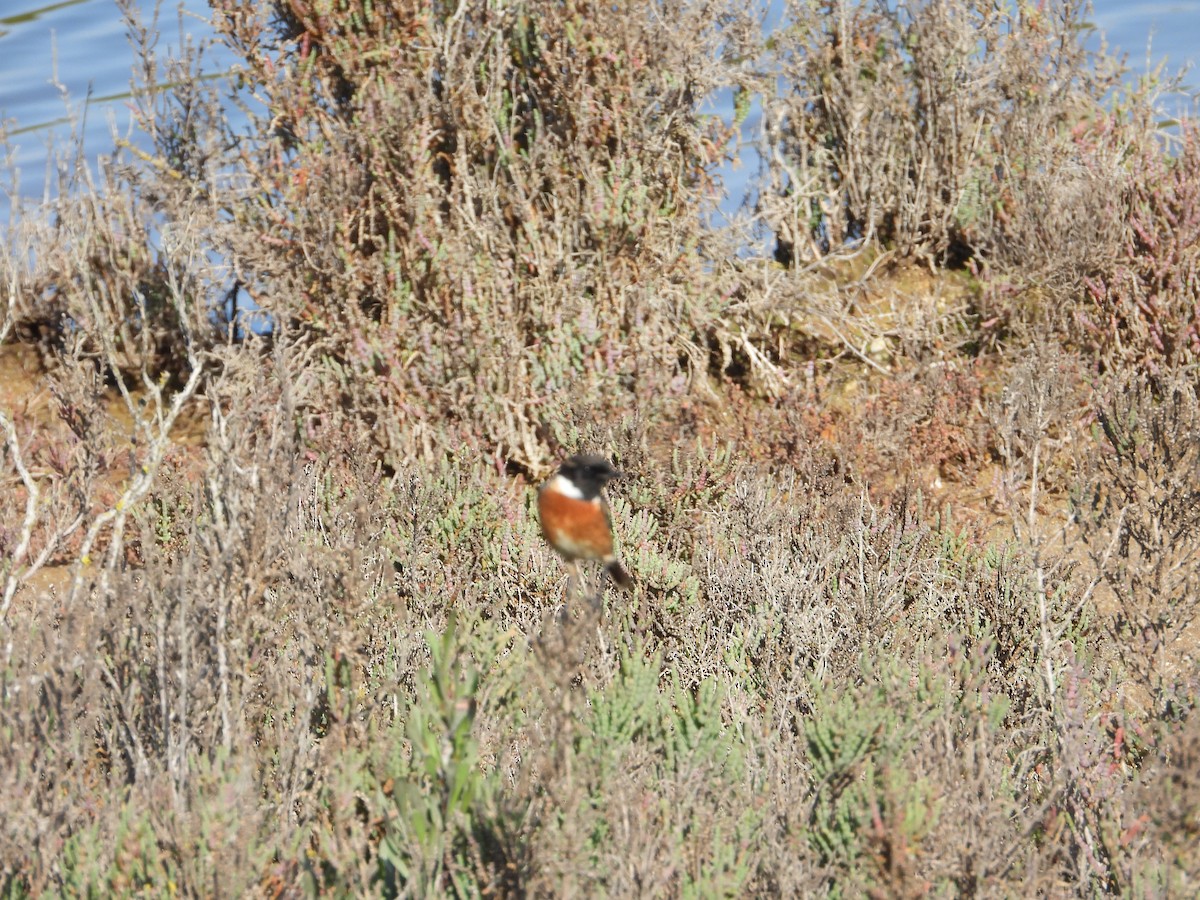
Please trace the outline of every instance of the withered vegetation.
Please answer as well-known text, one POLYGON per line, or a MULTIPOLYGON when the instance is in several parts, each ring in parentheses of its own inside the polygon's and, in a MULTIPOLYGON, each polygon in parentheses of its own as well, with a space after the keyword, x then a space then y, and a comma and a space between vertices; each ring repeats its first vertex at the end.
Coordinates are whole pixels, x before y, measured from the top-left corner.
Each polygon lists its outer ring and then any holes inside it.
POLYGON ((1035 4, 800 2, 771 31, 734 1, 462 3, 210 0, 217 34, 242 60, 230 81, 202 79, 198 52, 167 59, 131 13, 144 150, 123 143, 98 170, 64 151, 56 200, 22 210, 4 242, 0 380, 0 885, 3 896, 870 896, 1188 896, 1200 880, 1200 386, 1200 129, 1158 126, 1159 78, 1126 89, 1120 60, 1088 48, 1087 10, 1074 0, 1035 4), (569 452, 603 452, 629 475, 610 490, 618 540, 638 587, 594 605, 564 596, 565 570, 537 533, 532 489, 569 452), (723 171, 753 110, 761 109, 761 162, 741 216, 717 226, 723 171), (710 113, 716 95, 732 97, 733 122, 710 113))

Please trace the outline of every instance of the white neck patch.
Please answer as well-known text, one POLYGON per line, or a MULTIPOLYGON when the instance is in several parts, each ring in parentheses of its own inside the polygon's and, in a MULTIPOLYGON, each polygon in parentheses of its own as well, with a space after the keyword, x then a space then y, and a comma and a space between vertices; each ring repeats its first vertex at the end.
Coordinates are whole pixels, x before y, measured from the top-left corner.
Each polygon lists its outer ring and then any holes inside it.
POLYGON ((583 494, 575 483, 559 474, 552 479, 548 485, 549 489, 571 498, 580 500, 584 499, 583 494))

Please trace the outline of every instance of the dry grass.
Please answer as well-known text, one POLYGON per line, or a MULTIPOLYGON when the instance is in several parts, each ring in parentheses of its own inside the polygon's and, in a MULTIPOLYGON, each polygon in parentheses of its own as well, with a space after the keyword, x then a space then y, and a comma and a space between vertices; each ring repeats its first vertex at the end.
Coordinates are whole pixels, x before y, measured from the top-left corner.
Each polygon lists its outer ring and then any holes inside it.
POLYGON ((222 98, 186 58, 158 60, 145 40, 144 80, 179 85, 142 101, 154 154, 120 153, 96 175, 77 165, 53 207, 33 210, 10 232, 0 267, 8 291, 0 333, 0 647, 0 891, 11 898, 49 894, 592 896, 1172 896, 1194 892, 1197 867, 1196 455, 1194 129, 1184 127, 1174 156, 1152 129, 1148 94, 1105 105, 1113 62, 1082 50, 1078 6, 1051 2, 1012 19, 967 0, 896 11, 841 2, 791 8, 793 27, 769 42, 731 4, 431 6, 398 2, 330 8, 299 1, 274 6, 213 2, 224 39, 245 55, 243 133, 232 134, 222 98), (611 497, 618 538, 637 590, 562 610, 564 568, 538 536, 531 489, 563 453, 588 448, 610 455, 628 475, 611 497), (706 227, 732 130, 696 110, 720 86, 762 92, 770 129, 757 226, 776 233, 787 265, 737 256, 738 235, 706 227), (246 300, 267 316, 252 330, 246 300))

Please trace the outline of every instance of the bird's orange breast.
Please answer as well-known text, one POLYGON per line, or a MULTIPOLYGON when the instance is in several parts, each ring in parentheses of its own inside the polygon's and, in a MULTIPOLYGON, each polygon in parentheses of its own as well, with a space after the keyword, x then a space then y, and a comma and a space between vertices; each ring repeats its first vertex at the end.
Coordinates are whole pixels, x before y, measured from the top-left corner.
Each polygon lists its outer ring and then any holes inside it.
POLYGON ((595 559, 608 560, 613 556, 611 527, 607 510, 602 500, 598 498, 590 501, 570 497, 553 490, 545 489, 538 494, 538 509, 542 532, 547 541, 567 559, 595 559))

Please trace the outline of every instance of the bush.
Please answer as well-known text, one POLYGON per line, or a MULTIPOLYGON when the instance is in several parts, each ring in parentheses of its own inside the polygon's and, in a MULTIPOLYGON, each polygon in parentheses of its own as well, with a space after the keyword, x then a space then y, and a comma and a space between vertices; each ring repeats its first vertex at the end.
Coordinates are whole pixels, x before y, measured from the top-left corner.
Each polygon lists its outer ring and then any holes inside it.
POLYGON ((1136 370, 1148 372, 1156 386, 1166 390, 1175 371, 1194 364, 1200 356, 1200 175, 1200 126, 1184 123, 1172 156, 1154 141, 1132 149, 1128 163, 1130 173, 1116 209, 1124 226, 1113 258, 1087 275, 1085 295, 1074 308, 1074 331, 1095 356, 1099 368, 1108 371, 1136 370))
POLYGON ((163 62, 135 22, 146 83, 178 86, 137 96, 154 153, 123 148, 94 181, 80 168, 55 206, 15 224, 0 263, 8 293, 0 334, 0 731, 0 889, 4 894, 872 896, 1176 893, 1195 880, 1195 577, 1196 391, 1190 361, 1192 131, 1168 162, 1142 108, 1096 112, 1109 64, 1088 68, 1073 3, 1001 13, 970 3, 793 8, 789 31, 767 37, 726 7, 652 3, 617 9, 536 1, 513 7, 218 3, 218 22, 247 61, 239 101, 267 103, 234 135, 195 54, 163 62), (765 220, 793 242, 792 263, 842 255, 847 239, 879 240, 857 256, 783 271, 705 224, 731 127, 696 111, 718 86, 761 91, 791 194, 763 195, 765 220), (553 455, 582 449, 608 453, 628 475, 608 492, 621 555, 637 581, 632 593, 563 596, 564 567, 538 534, 533 487, 553 455), (776 98, 769 67, 777 64, 808 96, 776 98), (975 274, 930 268, 969 257, 975 274))
POLYGON ((255 245, 239 251, 259 303, 279 321, 297 321, 312 335, 330 363, 332 403, 366 425, 392 461, 432 446, 434 430, 478 438, 518 465, 540 469, 550 448, 565 442, 560 423, 576 408, 609 415, 633 402, 649 404, 714 328, 718 287, 707 274, 700 215, 717 200, 712 169, 730 153, 730 129, 716 117, 697 114, 697 103, 721 84, 720 23, 733 15, 719 4, 655 4, 616 8, 584 2, 465 7, 396 3, 352 5, 331 19, 320 4, 278 4, 272 21, 238 4, 218 4, 217 24, 246 60, 246 79, 269 108, 270 122, 255 118, 256 153, 244 161, 251 194, 242 220, 255 245))
POLYGON ((1064 250, 1060 225, 1101 230, 1105 224, 1079 220, 1080 204, 1099 198, 1073 160, 1078 156, 1071 129, 1094 114, 1121 74, 1108 57, 1085 49, 1084 4, 1073 0, 1017 9, 985 3, 871 4, 832 0, 818 4, 788 3, 785 27, 772 39, 773 75, 784 81, 784 90, 767 89, 768 191, 761 200, 763 216, 779 239, 777 258, 800 264, 844 251, 848 244, 878 244, 902 256, 916 255, 959 265, 966 260, 1032 267, 1038 273, 1073 262, 1064 250))

